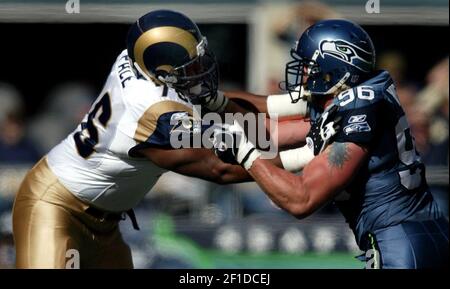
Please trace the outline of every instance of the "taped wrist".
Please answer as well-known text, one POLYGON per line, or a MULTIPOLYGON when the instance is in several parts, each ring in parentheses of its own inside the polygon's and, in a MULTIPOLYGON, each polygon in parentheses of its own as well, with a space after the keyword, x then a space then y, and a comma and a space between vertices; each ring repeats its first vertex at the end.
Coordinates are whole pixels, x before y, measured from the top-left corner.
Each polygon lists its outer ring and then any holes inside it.
POLYGON ((261 153, 256 148, 252 148, 241 163, 243 167, 247 170, 249 170, 251 167, 254 161, 261 156, 261 153))
POLYGON ((295 103, 293 103, 289 94, 284 94, 282 95, 269 95, 267 98, 267 108, 270 118, 278 117, 295 116, 297 115, 304 116, 307 114, 307 101, 302 99, 295 103))
POLYGON ((280 152, 280 158, 284 168, 291 172, 297 172, 301 170, 314 158, 314 154, 309 147, 307 145, 303 146, 303 147, 280 152))
POLYGON ((227 97, 225 97, 224 93, 218 89, 216 97, 209 99, 205 104, 206 107, 211 111, 220 113, 223 112, 229 101, 227 97))

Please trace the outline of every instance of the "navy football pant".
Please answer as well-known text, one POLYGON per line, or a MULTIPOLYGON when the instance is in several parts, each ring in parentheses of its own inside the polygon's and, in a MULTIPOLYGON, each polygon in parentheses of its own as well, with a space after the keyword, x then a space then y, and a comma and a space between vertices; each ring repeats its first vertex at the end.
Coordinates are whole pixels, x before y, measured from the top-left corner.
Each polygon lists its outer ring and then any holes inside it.
POLYGON ((385 269, 403 268, 408 269, 431 268, 443 268, 448 267, 449 261, 449 223, 444 217, 436 220, 418 221, 410 221, 386 228, 375 231, 373 234, 369 234, 369 241, 368 249, 375 249, 379 255, 378 262, 370 262, 371 268, 377 267, 385 269))

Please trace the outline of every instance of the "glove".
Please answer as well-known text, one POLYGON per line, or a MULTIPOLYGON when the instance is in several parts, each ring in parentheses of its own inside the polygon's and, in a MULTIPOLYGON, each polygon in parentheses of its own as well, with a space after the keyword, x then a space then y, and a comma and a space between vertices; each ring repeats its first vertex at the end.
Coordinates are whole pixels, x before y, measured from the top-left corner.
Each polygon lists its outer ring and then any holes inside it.
POLYGON ((223 125, 219 128, 214 130, 213 139, 212 141, 215 154, 224 162, 234 164, 239 164, 248 170, 256 159, 262 155, 251 142, 247 138, 242 127, 241 127, 237 121, 234 121, 233 125, 223 125))
POLYGON ((231 125, 226 124, 222 124, 213 130, 213 136, 211 140, 213 145, 214 152, 223 162, 233 164, 239 164, 236 160, 235 155, 233 149, 237 135, 229 130, 231 125))
POLYGON ((328 144, 330 140, 338 131, 340 127, 339 123, 343 117, 339 116, 336 116, 338 108, 338 106, 334 104, 326 110, 324 112, 319 119, 311 123, 311 128, 306 138, 306 142, 309 148, 313 151, 314 155, 318 155, 320 153, 325 149, 328 144))

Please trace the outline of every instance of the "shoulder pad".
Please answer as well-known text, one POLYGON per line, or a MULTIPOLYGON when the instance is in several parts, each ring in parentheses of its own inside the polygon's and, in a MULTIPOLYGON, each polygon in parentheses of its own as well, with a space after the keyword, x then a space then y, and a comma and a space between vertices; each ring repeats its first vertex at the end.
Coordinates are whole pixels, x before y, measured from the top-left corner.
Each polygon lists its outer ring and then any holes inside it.
POLYGON ((176 101, 168 100, 157 102, 150 106, 144 113, 138 121, 136 130, 134 135, 134 139, 139 142, 145 142, 157 130, 157 126, 172 126, 170 120, 179 115, 175 112, 185 112, 191 117, 193 113, 192 108, 182 103, 176 101), (173 113, 173 118, 172 116, 163 122, 158 122, 163 115, 168 115, 173 113))

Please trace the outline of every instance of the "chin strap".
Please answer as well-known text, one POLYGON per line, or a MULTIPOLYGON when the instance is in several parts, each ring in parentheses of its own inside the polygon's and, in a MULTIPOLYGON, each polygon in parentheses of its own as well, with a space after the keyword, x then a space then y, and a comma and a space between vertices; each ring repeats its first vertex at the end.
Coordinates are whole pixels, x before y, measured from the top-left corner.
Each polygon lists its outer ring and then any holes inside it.
MULTIPOLYGON (((341 79, 341 80, 332 87, 329 90, 322 94, 319 95, 321 96, 326 95, 330 95, 335 96, 341 92, 350 88, 349 86, 344 83, 349 79, 351 73, 347 72, 341 79)), ((304 92, 302 96, 304 100, 308 102, 312 102, 313 100, 313 96, 310 90, 304 90, 304 92)))
POLYGON ((347 73, 332 87, 326 92, 324 93, 328 95, 333 95, 335 94, 344 87, 346 86, 345 83, 349 78, 350 77, 350 73, 349 72, 345 72, 347 73))
POLYGON ((133 62, 133 65, 138 72, 146 79, 150 81, 154 81, 154 80, 150 78, 150 76, 146 73, 144 71, 139 65, 137 62, 133 62))

